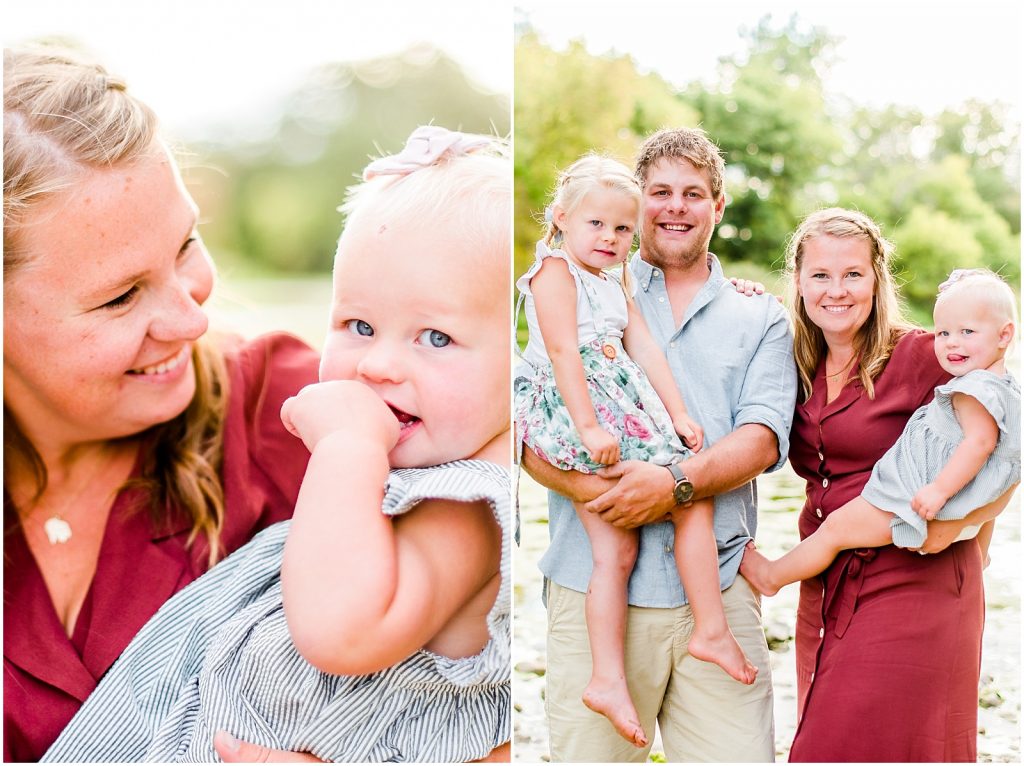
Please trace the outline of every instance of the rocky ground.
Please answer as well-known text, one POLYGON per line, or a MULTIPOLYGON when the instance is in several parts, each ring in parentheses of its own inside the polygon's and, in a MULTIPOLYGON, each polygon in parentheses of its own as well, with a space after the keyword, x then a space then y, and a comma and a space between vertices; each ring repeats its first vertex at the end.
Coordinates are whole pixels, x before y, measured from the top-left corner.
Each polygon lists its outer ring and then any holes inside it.
MULTIPOLYGON (((979 704, 979 762, 1020 763, 1021 603, 1020 499, 1016 499, 998 521, 992 549, 992 563, 985 573, 987 610, 979 704)), ((548 761, 548 751, 543 705, 545 662, 545 614, 540 598, 541 578, 536 564, 547 545, 546 494, 524 474, 519 487, 523 544, 515 551, 513 690, 515 704, 514 761, 526 763, 548 761)), ((791 585, 763 603, 765 627, 771 649, 775 702, 777 760, 785 761, 795 728, 795 667, 792 643, 798 588, 791 585)), ((761 514, 757 545, 774 557, 797 542, 796 513, 803 501, 802 482, 788 468, 758 480, 761 514)), ((664 761, 660 741, 656 739, 650 761, 664 761)))

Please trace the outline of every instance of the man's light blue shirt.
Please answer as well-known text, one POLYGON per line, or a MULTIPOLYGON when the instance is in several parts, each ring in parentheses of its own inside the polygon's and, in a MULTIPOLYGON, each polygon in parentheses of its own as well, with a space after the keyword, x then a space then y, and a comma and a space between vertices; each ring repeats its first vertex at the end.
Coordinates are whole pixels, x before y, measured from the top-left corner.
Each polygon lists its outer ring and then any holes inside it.
MULTIPOLYGON (((665 354, 691 416, 704 428, 706 449, 743 424, 760 424, 772 429, 778 440, 779 458, 772 471, 786 462, 797 387, 790 327, 783 307, 770 295, 749 297, 739 294, 725 278, 717 257, 709 255, 710 278, 692 300, 679 327, 674 323, 663 272, 634 255, 629 266, 637 282, 635 299, 654 337, 665 354)), ((670 521, 642 526, 638 557, 628 586, 628 602, 635 606, 670 608, 686 603, 673 554, 674 529, 670 521)), ((586 593, 592 569, 592 554, 587 536, 568 498, 549 492, 549 523, 550 545, 539 565, 545 576, 564 587, 586 593)), ((756 482, 752 481, 715 498, 714 529, 718 547, 720 584, 724 590, 735 580, 745 543, 755 535, 757 523, 756 482)))

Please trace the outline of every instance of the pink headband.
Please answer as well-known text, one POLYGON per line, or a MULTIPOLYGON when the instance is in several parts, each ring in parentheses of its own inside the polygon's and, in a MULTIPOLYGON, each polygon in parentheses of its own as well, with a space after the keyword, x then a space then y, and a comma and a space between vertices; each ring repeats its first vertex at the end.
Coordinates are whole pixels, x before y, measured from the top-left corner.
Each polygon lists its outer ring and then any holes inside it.
POLYGON ((371 162, 363 171, 363 180, 367 181, 375 177, 385 175, 398 175, 403 176, 434 164, 444 155, 449 152, 454 156, 459 156, 488 145, 491 140, 485 137, 454 132, 438 126, 420 126, 413 131, 401 152, 397 154, 380 158, 371 162))

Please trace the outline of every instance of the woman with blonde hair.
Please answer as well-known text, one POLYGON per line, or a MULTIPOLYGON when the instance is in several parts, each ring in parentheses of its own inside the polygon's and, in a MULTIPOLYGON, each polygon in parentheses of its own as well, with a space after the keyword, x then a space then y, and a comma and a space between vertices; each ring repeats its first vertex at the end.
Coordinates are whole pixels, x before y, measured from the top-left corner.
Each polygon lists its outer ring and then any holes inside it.
POLYGON ((209 340, 203 305, 213 288, 214 270, 196 228, 196 209, 158 132, 155 114, 129 94, 124 83, 75 52, 45 47, 4 50, 4 713, 6 761, 37 761, 140 627, 171 596, 264 527, 290 516, 309 454, 300 442, 285 431, 278 414, 283 400, 317 378, 317 354, 296 339, 278 333, 249 342, 209 340))
MULTIPOLYGON (((974 761, 976 756, 977 700, 984 607, 981 552, 975 539, 954 542, 964 528, 993 519, 1007 504, 1012 488, 995 503, 958 520, 930 521, 922 553, 892 546, 843 551, 819 577, 802 582, 796 631, 799 721, 790 761, 974 761), (864 724, 871 721, 871 734, 865 737, 864 724)), ((795 470, 806 482, 807 499, 799 519, 801 538, 807 538, 833 512, 860 494, 875 464, 899 437, 913 412, 931 400, 935 388, 951 378, 935 358, 933 335, 904 320, 891 270, 893 249, 873 220, 859 212, 830 207, 807 216, 795 232, 788 247, 787 266, 800 388, 788 456, 795 470)))

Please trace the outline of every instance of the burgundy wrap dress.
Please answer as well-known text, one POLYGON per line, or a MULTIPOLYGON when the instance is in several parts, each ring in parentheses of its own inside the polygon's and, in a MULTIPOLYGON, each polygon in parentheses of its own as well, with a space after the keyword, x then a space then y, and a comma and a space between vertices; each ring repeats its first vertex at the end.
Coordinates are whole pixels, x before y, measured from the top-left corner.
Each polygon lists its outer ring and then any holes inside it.
MULTIPOLYGON (((843 552, 821 576, 802 582, 796 634, 799 723, 790 754, 792 762, 943 762, 976 760, 978 687, 984 610, 981 553, 976 539, 955 543, 938 554, 925 556, 892 546, 843 552)), ((902 337, 875 386, 875 399, 869 399, 859 382, 848 382, 834 401, 827 404, 824 365, 817 370, 812 398, 797 406, 791 438, 790 462, 807 484, 807 500, 799 520, 801 538, 813 533, 827 515, 861 493, 874 464, 897 439, 913 411, 931 400, 934 387, 950 379, 935 360, 932 334, 917 330, 902 337)))
MULTIPOLYGON (((4 761, 38 761, 135 634, 167 599, 206 571, 208 550, 204 539, 186 547, 191 521, 182 514, 173 514, 169 524, 155 529, 145 508, 137 512, 140 489, 127 489, 116 496, 104 534, 97 568, 71 637, 67 636, 17 521, 16 511, 4 508, 4 761)), ((318 355, 300 340, 279 333, 238 345, 226 354, 230 386, 224 436, 223 483, 226 515, 220 541, 230 553, 265 527, 290 517, 309 456, 301 441, 286 432, 278 416, 283 401, 317 379, 318 355)))

